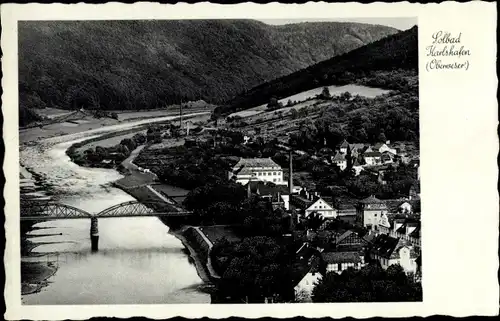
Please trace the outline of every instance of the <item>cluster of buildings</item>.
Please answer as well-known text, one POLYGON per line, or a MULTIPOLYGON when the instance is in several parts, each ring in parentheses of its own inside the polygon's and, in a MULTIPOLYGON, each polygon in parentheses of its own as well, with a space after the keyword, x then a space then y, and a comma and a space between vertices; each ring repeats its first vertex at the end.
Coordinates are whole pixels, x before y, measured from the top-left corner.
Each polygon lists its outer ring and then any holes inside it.
MULTIPOLYGON (((367 264, 379 264, 384 270, 394 264, 399 264, 407 274, 412 275, 418 280, 420 275, 420 204, 419 193, 414 187, 406 199, 381 200, 373 196, 348 203, 336 203, 331 199, 301 187, 293 186, 291 161, 289 169, 289 179, 285 181, 283 169, 270 158, 259 158, 247 159, 241 158, 228 174, 228 178, 246 187, 249 196, 256 195, 272 202, 273 206, 285 209, 290 215, 292 225, 305 224, 311 215, 320 217, 325 223, 314 229, 306 228, 302 236, 303 245, 296 253, 299 261, 304 263, 304 273, 297 279, 296 292, 310 297, 312 290, 319 279, 328 272, 341 273, 349 268, 360 269, 367 264), (330 229, 328 222, 342 222, 343 228, 330 229), (359 233, 361 226, 366 234, 359 233)), ((377 152, 382 156, 384 152, 393 153, 387 144, 381 144, 377 152), (390 149, 380 153, 380 149, 390 149)), ((340 151, 347 153, 347 148, 355 149, 358 145, 341 146, 340 151)), ((364 154, 369 153, 367 157, 380 156, 370 154, 375 152, 365 150, 364 154)))
MULTIPOLYGON (((418 206, 418 201, 404 200, 400 201, 394 200, 384 201, 371 196, 356 203, 353 210, 348 210, 349 216, 354 215, 354 227, 364 227, 366 234, 360 234, 356 228, 352 228, 329 231, 318 230, 313 232, 308 231, 304 240, 304 246, 296 254, 300 256, 304 249, 310 246, 314 248, 309 256, 318 258, 310 262, 319 262, 318 265, 309 264, 295 287, 295 292, 309 298, 316 283, 325 273, 332 272, 341 273, 347 269, 351 268, 359 270, 367 264, 377 264, 385 270, 390 266, 396 264, 400 265, 406 274, 414 276, 414 280, 419 281, 421 277, 421 235, 420 212, 416 213, 414 208, 418 206), (313 278, 316 282, 310 282, 313 278)), ((337 209, 337 218, 344 219, 337 209)), ((353 222, 352 218, 348 222, 353 222)))
POLYGON ((348 158, 350 157, 352 161, 352 168, 357 176, 363 170, 372 167, 401 163, 410 164, 416 167, 419 173, 419 158, 418 153, 414 148, 414 146, 403 143, 392 144, 388 141, 384 143, 379 143, 372 145, 359 143, 355 144, 351 144, 344 140, 338 147, 336 154, 330 157, 330 162, 338 167, 342 170, 345 170, 348 166, 348 158))

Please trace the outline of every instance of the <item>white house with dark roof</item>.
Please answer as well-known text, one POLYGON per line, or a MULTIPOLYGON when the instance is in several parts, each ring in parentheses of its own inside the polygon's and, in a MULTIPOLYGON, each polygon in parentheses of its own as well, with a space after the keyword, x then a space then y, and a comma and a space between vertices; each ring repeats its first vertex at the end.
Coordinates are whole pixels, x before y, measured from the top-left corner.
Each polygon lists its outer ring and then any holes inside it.
POLYGON ((271 182, 277 185, 287 185, 287 182, 283 178, 283 169, 270 158, 240 158, 237 164, 229 171, 228 178, 233 179, 238 183, 245 185, 250 181, 258 181, 271 182))
POLYGON ((381 152, 379 153, 389 152, 392 154, 396 155, 397 154, 397 150, 388 146, 387 143, 378 143, 374 145, 373 150, 376 151, 381 152))
POLYGON ((311 213, 315 212, 322 216, 323 218, 328 219, 333 219, 337 217, 337 210, 330 204, 323 199, 324 198, 319 197, 311 204, 305 209, 305 217, 308 217, 311 213))
POLYGON ((369 229, 378 230, 378 226, 379 220, 381 216, 388 213, 388 208, 385 202, 384 202, 372 195, 371 196, 360 201, 357 206, 357 223, 360 225, 369 229))
POLYGON ((340 169, 341 170, 345 170, 347 167, 347 161, 345 155, 341 153, 337 153, 331 160, 333 164, 337 165, 340 169))
POLYGON ((363 172, 363 166, 359 163, 358 159, 355 159, 354 164, 353 162, 352 168, 354 171, 355 176, 358 176, 361 172, 362 170, 363 172))
POLYGON ((349 149, 349 143, 344 139, 342 143, 341 143, 339 148, 340 152, 341 153, 345 155, 346 154, 348 149, 349 149))
POLYGON ((311 298, 313 290, 317 283, 322 279, 322 275, 320 272, 320 258, 314 254, 309 260, 307 272, 303 276, 294 288, 295 296, 296 300, 300 302, 312 302, 311 298))
POLYGON ((325 252, 321 253, 322 258, 326 266, 326 272, 335 272, 339 274, 348 269, 348 268, 361 269, 364 264, 363 256, 357 251, 353 251, 351 252, 325 252))
POLYGON ((363 154, 363 155, 366 165, 376 165, 381 164, 381 158, 382 154, 380 152, 376 151, 368 151, 363 154))
POLYGON ((416 260, 418 256, 413 247, 404 240, 400 238, 395 238, 385 234, 380 234, 373 240, 370 252, 370 257, 375 260, 378 260, 383 269, 387 269, 390 265, 399 264, 406 273, 417 273, 417 264, 416 260))

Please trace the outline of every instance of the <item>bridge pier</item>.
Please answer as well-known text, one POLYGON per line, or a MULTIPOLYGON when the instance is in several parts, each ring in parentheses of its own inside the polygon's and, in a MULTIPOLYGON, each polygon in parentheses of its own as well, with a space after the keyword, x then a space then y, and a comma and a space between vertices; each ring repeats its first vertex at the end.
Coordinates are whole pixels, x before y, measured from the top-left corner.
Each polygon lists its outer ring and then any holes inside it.
POLYGON ((96 217, 91 217, 90 235, 91 241, 91 247, 92 251, 98 251, 99 232, 98 229, 98 218, 96 217))

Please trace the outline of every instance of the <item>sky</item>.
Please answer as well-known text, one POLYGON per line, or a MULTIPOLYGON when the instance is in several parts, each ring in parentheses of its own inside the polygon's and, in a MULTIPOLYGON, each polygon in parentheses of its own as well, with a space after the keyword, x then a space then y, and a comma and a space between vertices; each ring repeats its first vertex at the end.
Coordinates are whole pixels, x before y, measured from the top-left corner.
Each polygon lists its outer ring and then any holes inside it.
POLYGON ((343 18, 321 19, 261 19, 259 20, 267 24, 278 25, 303 22, 317 22, 321 21, 328 22, 335 22, 333 21, 342 22, 354 22, 372 24, 376 24, 388 26, 401 30, 406 30, 412 27, 417 24, 417 17, 412 17, 374 18, 368 17, 370 18, 343 18))

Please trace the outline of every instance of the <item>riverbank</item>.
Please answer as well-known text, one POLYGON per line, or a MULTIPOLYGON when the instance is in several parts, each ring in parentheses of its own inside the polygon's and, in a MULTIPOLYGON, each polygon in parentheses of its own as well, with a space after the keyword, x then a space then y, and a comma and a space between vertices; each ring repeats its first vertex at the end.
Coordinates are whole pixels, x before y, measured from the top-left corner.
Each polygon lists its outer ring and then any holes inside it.
POLYGON ((184 226, 175 230, 171 228, 170 233, 171 234, 182 242, 183 246, 188 250, 191 258, 192 258, 196 268, 198 276, 208 285, 212 285, 212 281, 209 275, 208 269, 204 263, 202 258, 198 252, 193 248, 193 244, 188 241, 184 234, 185 234, 188 229, 192 227, 189 226, 184 226))

